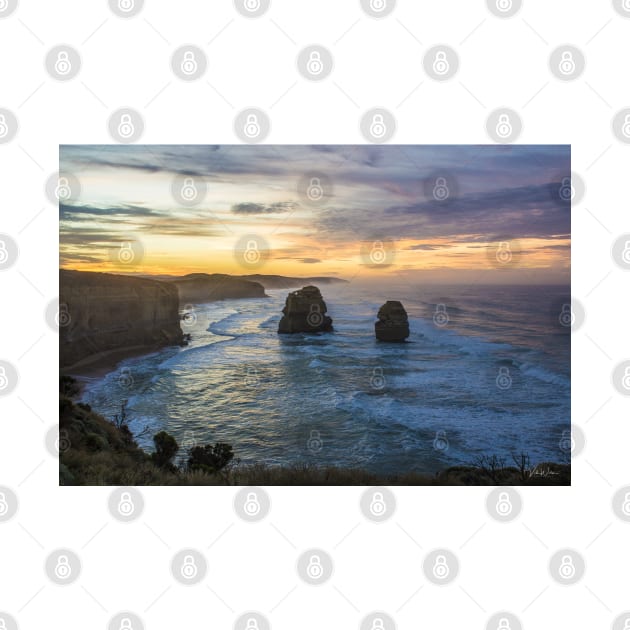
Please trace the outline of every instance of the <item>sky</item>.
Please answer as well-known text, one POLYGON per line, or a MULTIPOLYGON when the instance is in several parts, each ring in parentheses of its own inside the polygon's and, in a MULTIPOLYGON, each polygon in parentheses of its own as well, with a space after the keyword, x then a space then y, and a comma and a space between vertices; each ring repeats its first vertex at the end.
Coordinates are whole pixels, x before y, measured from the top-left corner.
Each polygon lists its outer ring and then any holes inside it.
POLYGON ((64 145, 60 147, 60 173, 71 190, 60 198, 60 267, 90 271, 179 275, 195 272, 242 274, 259 273, 298 276, 337 276, 345 279, 416 276, 430 282, 563 283, 570 279, 570 200, 565 197, 571 169, 570 145, 222 145, 64 145))

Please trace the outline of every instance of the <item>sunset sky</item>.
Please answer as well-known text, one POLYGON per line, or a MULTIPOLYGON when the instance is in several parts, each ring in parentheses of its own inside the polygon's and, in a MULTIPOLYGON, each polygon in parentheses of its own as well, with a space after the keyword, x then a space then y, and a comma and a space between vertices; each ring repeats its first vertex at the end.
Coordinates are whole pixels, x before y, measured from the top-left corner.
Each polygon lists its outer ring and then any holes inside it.
POLYGON ((263 146, 249 145, 205 146, 84 145, 60 147, 60 177, 66 177, 73 192, 60 199, 60 265, 64 268, 120 273, 181 274, 196 272, 243 274, 264 273, 305 276, 334 275, 348 279, 396 274, 450 281, 481 277, 486 281, 568 282, 570 275, 570 203, 559 194, 571 171, 570 146, 454 146, 370 145, 263 146), (510 255, 502 258, 496 250, 507 247, 510 255))

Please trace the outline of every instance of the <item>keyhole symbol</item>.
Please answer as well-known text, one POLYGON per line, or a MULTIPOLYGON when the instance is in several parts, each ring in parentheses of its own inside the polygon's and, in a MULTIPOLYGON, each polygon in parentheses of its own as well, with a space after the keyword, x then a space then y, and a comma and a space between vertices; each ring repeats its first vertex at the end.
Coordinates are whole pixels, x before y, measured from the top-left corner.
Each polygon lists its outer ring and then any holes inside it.
POLYGON ((260 260, 261 255, 258 249, 257 244, 255 240, 249 240, 247 243, 246 250, 244 256, 245 261, 249 264, 257 264, 260 260))

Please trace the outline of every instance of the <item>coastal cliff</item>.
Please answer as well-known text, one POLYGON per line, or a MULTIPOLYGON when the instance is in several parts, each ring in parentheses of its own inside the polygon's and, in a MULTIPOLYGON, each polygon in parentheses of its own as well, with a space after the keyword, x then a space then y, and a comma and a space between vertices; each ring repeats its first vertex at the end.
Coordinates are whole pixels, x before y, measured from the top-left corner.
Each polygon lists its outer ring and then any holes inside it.
POLYGON ((237 277, 224 274, 193 273, 188 275, 176 278, 170 281, 176 286, 179 293, 180 303, 201 303, 225 299, 266 297, 265 290, 262 284, 237 277))
POLYGON ((152 349, 182 343, 183 335, 179 321, 179 301, 177 288, 171 284, 142 278, 113 274, 60 270, 59 324, 60 344, 60 368, 66 368, 91 361, 108 353, 136 348, 152 349))

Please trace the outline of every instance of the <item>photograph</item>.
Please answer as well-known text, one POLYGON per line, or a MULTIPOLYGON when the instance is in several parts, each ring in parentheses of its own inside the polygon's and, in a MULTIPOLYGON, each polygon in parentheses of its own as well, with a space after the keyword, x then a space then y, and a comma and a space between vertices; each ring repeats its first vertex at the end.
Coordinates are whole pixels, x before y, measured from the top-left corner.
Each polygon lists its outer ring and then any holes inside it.
POLYGON ((359 485, 571 485, 571 327, 575 317, 571 297, 571 145, 61 145, 58 188, 60 269, 58 314, 60 371, 59 484, 64 485, 359 485))

